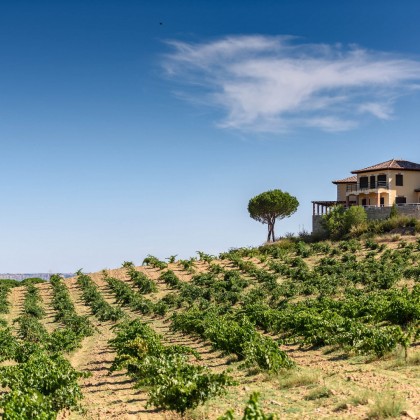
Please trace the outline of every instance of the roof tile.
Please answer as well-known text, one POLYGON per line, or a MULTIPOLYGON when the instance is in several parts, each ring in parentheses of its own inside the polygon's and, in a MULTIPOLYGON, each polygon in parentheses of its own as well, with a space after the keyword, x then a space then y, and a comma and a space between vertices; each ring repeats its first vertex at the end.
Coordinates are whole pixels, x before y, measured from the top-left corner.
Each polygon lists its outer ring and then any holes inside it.
POLYGON ((336 184, 347 183, 357 183, 357 175, 355 175, 339 180, 332 181, 332 183, 336 184))
POLYGON ((398 159, 391 159, 391 160, 361 169, 350 172, 354 174, 373 171, 380 170, 409 170, 420 171, 420 164, 404 160, 398 159))

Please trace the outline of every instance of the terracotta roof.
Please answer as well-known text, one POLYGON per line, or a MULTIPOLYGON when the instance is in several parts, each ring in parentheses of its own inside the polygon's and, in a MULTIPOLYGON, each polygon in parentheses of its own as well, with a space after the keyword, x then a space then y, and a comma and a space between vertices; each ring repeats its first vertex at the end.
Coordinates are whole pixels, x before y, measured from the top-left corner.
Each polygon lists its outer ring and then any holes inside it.
POLYGON ((353 176, 352 176, 339 180, 332 181, 333 184, 350 183, 357 183, 357 176, 355 175, 353 176))
POLYGON ((407 170, 420 171, 420 164, 400 159, 391 159, 391 160, 384 162, 362 169, 352 171, 351 173, 355 174, 360 173, 381 170, 407 170))

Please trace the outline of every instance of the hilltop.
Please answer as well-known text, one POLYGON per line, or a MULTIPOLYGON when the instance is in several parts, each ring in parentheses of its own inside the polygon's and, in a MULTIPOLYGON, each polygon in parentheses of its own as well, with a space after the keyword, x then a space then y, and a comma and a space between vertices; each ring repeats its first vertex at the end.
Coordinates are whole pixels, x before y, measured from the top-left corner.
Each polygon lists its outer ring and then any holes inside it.
MULTIPOLYGON (((57 315, 56 292, 63 284, 67 290, 76 314, 85 317, 95 329, 80 338, 79 347, 64 353, 75 369, 91 373, 90 377, 79 379, 85 413, 62 411, 59 418, 180 419, 175 411, 158 409, 148 404, 148 390, 135 388, 137 377, 121 365, 118 370, 109 371, 118 353, 125 355, 130 347, 109 343, 119 332, 113 327, 124 319, 138 319, 158 334, 164 347, 179 345, 191 347, 196 353, 187 357, 189 365, 204 367, 213 374, 227 373, 236 383, 226 387, 226 393, 209 399, 205 404, 187 412, 187 417, 198 419, 215 419, 231 408, 239 418, 251 392, 260 391, 260 403, 265 413, 275 413, 281 418, 364 418, 389 414, 415 417, 414 409, 420 405, 420 356, 419 347, 420 285, 420 239, 415 236, 392 236, 360 241, 322 242, 310 244, 289 239, 261 247, 232 250, 215 257, 202 253, 196 259, 165 262, 149 256, 141 267, 125 261, 123 267, 35 285, 39 293, 39 304, 45 312, 38 321, 46 329, 42 336, 44 341, 66 323, 57 315)), ((2 315, 16 338, 25 334, 14 321, 25 311, 27 287, 10 288, 7 298, 9 312, 2 315)))

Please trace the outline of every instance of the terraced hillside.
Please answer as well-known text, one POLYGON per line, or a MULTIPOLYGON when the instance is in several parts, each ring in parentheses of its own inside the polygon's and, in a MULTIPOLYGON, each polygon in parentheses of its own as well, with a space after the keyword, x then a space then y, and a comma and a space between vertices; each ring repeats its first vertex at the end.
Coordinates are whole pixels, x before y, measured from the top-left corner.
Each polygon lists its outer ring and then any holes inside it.
POLYGON ((264 413, 275 413, 281 418, 357 418, 395 416, 415 417, 420 403, 420 332, 420 241, 415 236, 396 241, 374 240, 308 244, 286 241, 256 249, 233 250, 215 257, 202 253, 196 259, 165 262, 149 256, 139 268, 126 261, 121 268, 90 274, 78 273, 77 277, 65 280, 55 276, 51 282, 12 288, 0 287, 0 309, 1 315, 0 350, 5 418, 25 406, 29 413, 45 413, 35 418, 66 418, 175 419, 184 416, 197 419, 215 419, 233 409, 228 418, 240 418, 251 392, 260 391, 260 403, 264 413), (37 377, 34 366, 41 372, 55 372, 56 377, 37 377))

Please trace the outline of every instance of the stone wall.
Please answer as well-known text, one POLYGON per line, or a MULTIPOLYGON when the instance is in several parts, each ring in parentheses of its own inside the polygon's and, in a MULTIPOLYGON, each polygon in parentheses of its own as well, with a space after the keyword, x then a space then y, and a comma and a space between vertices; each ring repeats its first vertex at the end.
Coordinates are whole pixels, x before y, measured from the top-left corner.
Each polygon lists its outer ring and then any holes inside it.
POLYGON ((312 220, 312 233, 315 234, 321 234, 326 233, 324 228, 322 227, 321 223, 322 215, 313 215, 312 220))
MULTIPOLYGON (((391 207, 369 207, 365 208, 368 220, 383 220, 389 217, 391 211, 391 207)), ((420 220, 420 203, 419 205, 397 206, 398 215, 413 217, 420 220)), ((321 224, 322 215, 313 215, 312 222, 312 232, 317 234, 326 233, 321 224)))
POLYGON ((368 207, 364 209, 366 210, 368 220, 383 220, 389 217, 391 211, 391 207, 368 207))
MULTIPOLYGON (((391 211, 391 207, 366 207, 367 216, 369 220, 381 220, 385 219, 389 217, 391 211)), ((418 205, 409 205, 397 206, 398 215, 413 217, 420 220, 420 204, 418 205)))

